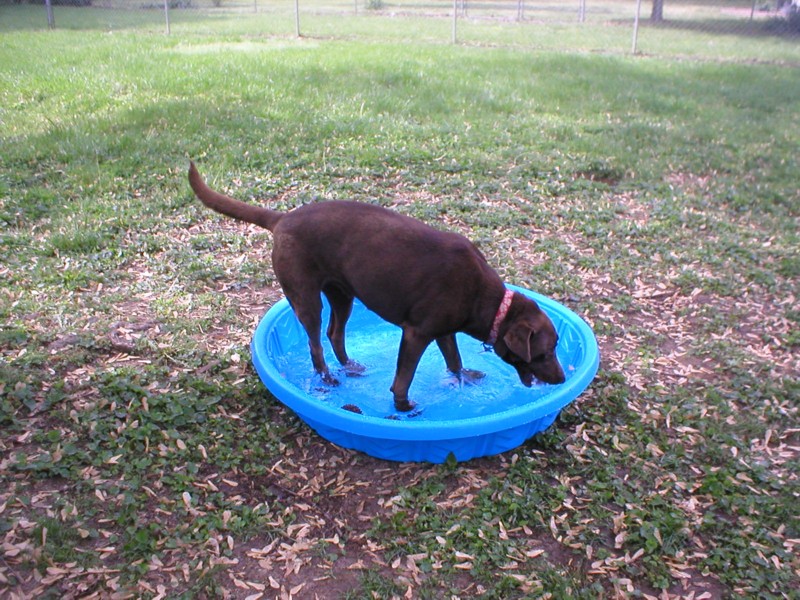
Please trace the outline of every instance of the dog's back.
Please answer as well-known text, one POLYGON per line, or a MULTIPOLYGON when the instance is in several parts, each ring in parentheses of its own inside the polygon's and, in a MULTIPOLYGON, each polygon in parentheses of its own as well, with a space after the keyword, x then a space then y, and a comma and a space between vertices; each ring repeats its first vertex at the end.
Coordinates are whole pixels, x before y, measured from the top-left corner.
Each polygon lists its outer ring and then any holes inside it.
MULTIPOLYGON (((449 298, 447 311, 476 292, 475 286, 466 282, 489 273, 491 269, 482 254, 469 240, 458 234, 441 231, 414 219, 375 205, 349 201, 328 201, 302 206, 286 214, 274 228, 273 267, 283 283, 291 273, 300 270, 305 278, 315 279, 320 287, 337 286, 347 294, 357 296, 372 310, 391 322, 400 324, 408 318, 407 310, 423 298, 449 298)), ((446 307, 433 305, 425 308, 433 315, 446 307)))

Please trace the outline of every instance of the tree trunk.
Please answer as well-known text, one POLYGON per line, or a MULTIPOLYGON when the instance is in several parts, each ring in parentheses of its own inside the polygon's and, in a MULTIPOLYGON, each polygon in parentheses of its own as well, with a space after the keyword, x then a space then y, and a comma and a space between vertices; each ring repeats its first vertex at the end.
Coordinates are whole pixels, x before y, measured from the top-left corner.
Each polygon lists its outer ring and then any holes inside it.
POLYGON ((663 21, 663 10, 664 0, 653 0, 651 16, 651 21, 657 23, 663 21))

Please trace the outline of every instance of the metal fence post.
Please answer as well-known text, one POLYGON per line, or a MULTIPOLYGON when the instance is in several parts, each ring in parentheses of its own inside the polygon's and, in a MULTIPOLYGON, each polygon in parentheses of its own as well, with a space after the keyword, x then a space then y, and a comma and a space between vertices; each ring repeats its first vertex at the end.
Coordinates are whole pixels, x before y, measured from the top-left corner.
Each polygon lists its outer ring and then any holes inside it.
POLYGON ((169 0, 164 0, 164 7, 166 26, 166 34, 170 36, 171 30, 170 26, 169 7, 169 0))
POLYGON ((451 38, 452 40, 452 44, 457 44, 457 26, 458 4, 458 0, 453 0, 453 11, 452 30, 452 34, 451 38))
POLYGON ((637 0, 636 7, 636 12, 635 16, 633 32, 632 49, 632 54, 636 55, 637 51, 639 22, 640 18, 641 0, 637 0))
POLYGON ((46 10, 48 25, 48 29, 55 29, 55 24, 53 11, 52 4, 51 0, 45 0, 46 10))
POLYGON ((295 6, 295 27, 296 37, 301 37, 300 23, 299 8, 299 0, 295 0, 294 4, 295 6))

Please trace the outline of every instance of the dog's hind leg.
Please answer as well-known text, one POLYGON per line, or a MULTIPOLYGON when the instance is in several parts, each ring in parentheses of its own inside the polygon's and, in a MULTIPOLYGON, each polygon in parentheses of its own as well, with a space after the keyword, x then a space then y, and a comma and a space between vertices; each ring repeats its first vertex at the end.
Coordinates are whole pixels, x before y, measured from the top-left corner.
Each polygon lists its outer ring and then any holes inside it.
POLYGON ((345 327, 352 311, 353 297, 336 287, 328 286, 323 290, 331 306, 330 319, 327 334, 337 359, 345 368, 347 375, 352 376, 358 376, 364 373, 365 367, 348 357, 345 346, 345 327))
POLYGON ((322 301, 321 297, 322 277, 314 273, 314 257, 306 252, 302 244, 298 243, 291 235, 276 233, 272 255, 273 267, 282 288, 296 316, 306 331, 313 367, 327 385, 338 385, 338 381, 330 372, 326 363, 321 342, 322 314, 322 301))
POLYGON ((287 291, 287 296, 297 317, 307 334, 312 362, 314 369, 321 377, 324 382, 329 385, 338 385, 339 381, 331 374, 326 363, 321 342, 321 316, 322 304, 319 293, 309 295, 300 302, 287 291))
POLYGON ((466 383, 473 383, 485 377, 485 373, 479 371, 463 368, 462 362, 455 337, 455 333, 435 339, 441 352, 444 357, 447 369, 457 377, 459 381, 466 383))

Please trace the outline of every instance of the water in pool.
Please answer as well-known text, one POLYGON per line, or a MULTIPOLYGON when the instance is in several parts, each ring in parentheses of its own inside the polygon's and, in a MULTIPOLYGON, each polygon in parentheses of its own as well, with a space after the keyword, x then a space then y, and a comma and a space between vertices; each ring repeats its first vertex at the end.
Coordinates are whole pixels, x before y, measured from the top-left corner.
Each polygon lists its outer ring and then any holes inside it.
MULTIPOLYGON (((347 348, 349 356, 366 367, 365 375, 357 377, 347 376, 340 368, 326 339, 323 343, 329 367, 340 382, 338 386, 328 386, 313 372, 305 333, 290 310, 268 343, 279 345, 271 352, 276 368, 286 380, 316 400, 337 407, 357 407, 362 414, 374 417, 430 421, 464 419, 502 411, 535 402, 555 387, 544 384, 525 389, 514 370, 474 338, 461 334, 457 337, 464 367, 484 372, 487 376, 475 384, 461 384, 446 369, 443 357, 435 343, 430 345, 421 360, 409 392, 409 397, 418 407, 410 413, 399 413, 394 408, 390 388, 394 375, 401 336, 401 329, 387 322, 357 303, 347 327, 347 348)), ((579 357, 571 346, 568 332, 561 332, 558 354, 568 379, 579 357)), ((327 307, 322 317, 327 325, 327 307)))

